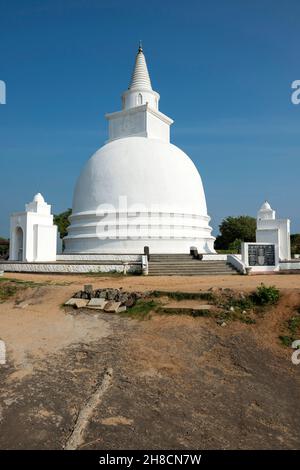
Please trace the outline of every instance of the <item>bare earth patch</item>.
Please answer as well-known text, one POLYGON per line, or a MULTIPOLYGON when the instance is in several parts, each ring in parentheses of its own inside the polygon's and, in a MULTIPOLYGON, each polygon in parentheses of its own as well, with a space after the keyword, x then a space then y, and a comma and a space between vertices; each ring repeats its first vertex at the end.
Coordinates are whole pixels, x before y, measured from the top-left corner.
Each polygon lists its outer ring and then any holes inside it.
MULTIPOLYGON (((80 439, 74 439, 80 449, 130 449, 134 448, 255 449, 298 449, 300 444, 300 366, 294 366, 290 361, 291 349, 283 347, 278 339, 285 322, 300 303, 299 276, 283 276, 245 277, 239 276, 196 278, 91 278, 87 276, 63 276, 13 275, 21 279, 28 279, 45 284, 20 291, 0 305, 0 338, 6 342, 8 363, 0 368, 0 449, 64 449, 78 422, 80 439), (70 312, 60 306, 87 282, 97 287, 123 287, 127 290, 178 290, 194 292, 216 286, 248 291, 256 287, 261 281, 279 286, 283 294, 279 304, 270 308, 252 325, 231 321, 223 328, 212 318, 194 318, 182 315, 171 316, 154 314, 150 319, 134 320, 127 316, 81 311, 70 312), (113 369, 111 381, 102 394, 97 395, 107 369, 113 369), (46 285, 49 280, 68 282, 67 285, 46 285), (23 308, 16 308, 21 301, 23 308)), ((195 300, 184 300, 186 307, 195 306, 195 300)), ((170 300, 176 307, 184 303, 170 300)))

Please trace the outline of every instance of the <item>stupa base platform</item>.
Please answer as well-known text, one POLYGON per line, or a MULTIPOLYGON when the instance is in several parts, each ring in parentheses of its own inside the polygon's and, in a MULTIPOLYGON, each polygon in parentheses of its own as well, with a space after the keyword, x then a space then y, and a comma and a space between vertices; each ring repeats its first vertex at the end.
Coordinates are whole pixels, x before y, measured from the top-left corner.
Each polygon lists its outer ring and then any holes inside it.
POLYGON ((95 261, 73 261, 69 260, 67 261, 45 262, 22 262, 12 261, 0 262, 0 271, 8 272, 39 273, 67 274, 94 273, 109 273, 132 274, 142 274, 142 262, 140 258, 140 261, 133 261, 109 260, 103 261, 99 260, 95 261))
MULTIPOLYGON (((53 262, 36 262, 4 261, 0 262, 0 271, 9 272, 38 273, 68 274, 89 273, 105 273, 136 274, 148 274, 148 264, 145 258, 142 254, 94 254, 78 253, 80 254, 57 255, 57 260, 53 262)), ((225 261, 228 255, 209 254, 203 254, 203 261, 225 261)), ((183 258, 192 260, 192 256, 179 254, 170 256, 175 256, 178 266, 177 273, 184 274, 184 269, 181 270, 183 258)), ((201 265, 201 261, 195 261, 196 265, 201 265)), ((157 255, 162 257, 165 255, 157 255)))

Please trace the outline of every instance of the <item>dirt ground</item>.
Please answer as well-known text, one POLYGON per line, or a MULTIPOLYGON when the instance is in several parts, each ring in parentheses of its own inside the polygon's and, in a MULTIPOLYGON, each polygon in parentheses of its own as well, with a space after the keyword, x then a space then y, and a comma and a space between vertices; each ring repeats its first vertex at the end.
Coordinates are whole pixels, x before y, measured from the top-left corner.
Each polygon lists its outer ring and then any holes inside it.
POLYGON ((28 287, 0 305, 0 339, 5 341, 7 349, 7 365, 0 365, 0 449, 64 449, 81 419, 82 412, 100 387, 106 370, 112 370, 111 381, 106 391, 93 409, 85 429, 80 449, 300 449, 300 366, 292 365, 290 349, 282 346, 278 338, 282 331, 284 323, 300 305, 300 275, 189 277, 100 277, 61 275, 10 274, 5 277, 41 282, 40 286, 28 287), (278 286, 282 293, 279 305, 271 308, 253 326, 235 321, 222 328, 213 318, 155 315, 146 320, 132 319, 126 316, 61 308, 62 304, 86 283, 97 287, 122 287, 126 290, 159 290, 196 292, 214 287, 234 288, 239 291, 253 290, 261 282, 278 286))

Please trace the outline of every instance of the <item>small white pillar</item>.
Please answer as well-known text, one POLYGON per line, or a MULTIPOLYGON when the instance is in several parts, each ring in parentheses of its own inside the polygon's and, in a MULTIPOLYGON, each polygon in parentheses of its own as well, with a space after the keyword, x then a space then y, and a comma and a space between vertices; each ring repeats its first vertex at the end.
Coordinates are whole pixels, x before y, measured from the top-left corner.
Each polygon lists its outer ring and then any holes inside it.
POLYGON ((51 213, 51 206, 46 203, 42 195, 39 192, 30 203, 26 204, 24 212, 15 213, 11 215, 10 244, 10 261, 33 262, 47 262, 56 261, 57 245, 57 226, 53 224, 53 216, 51 213))
POLYGON ((279 256, 280 261, 291 259, 290 228, 290 219, 276 219, 276 212, 271 208, 270 204, 266 201, 262 206, 258 212, 257 218, 256 243, 267 243, 274 244, 278 246, 279 256))

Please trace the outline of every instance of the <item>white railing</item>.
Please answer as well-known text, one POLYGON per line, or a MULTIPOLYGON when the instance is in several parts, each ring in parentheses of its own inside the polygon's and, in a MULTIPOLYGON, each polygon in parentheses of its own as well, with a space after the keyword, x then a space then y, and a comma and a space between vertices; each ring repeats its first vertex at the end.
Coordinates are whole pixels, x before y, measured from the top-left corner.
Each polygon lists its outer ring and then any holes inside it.
POLYGON ((242 260, 241 257, 241 255, 230 254, 228 255, 227 256, 227 262, 237 269, 240 273, 245 274, 247 273, 246 266, 242 260))

